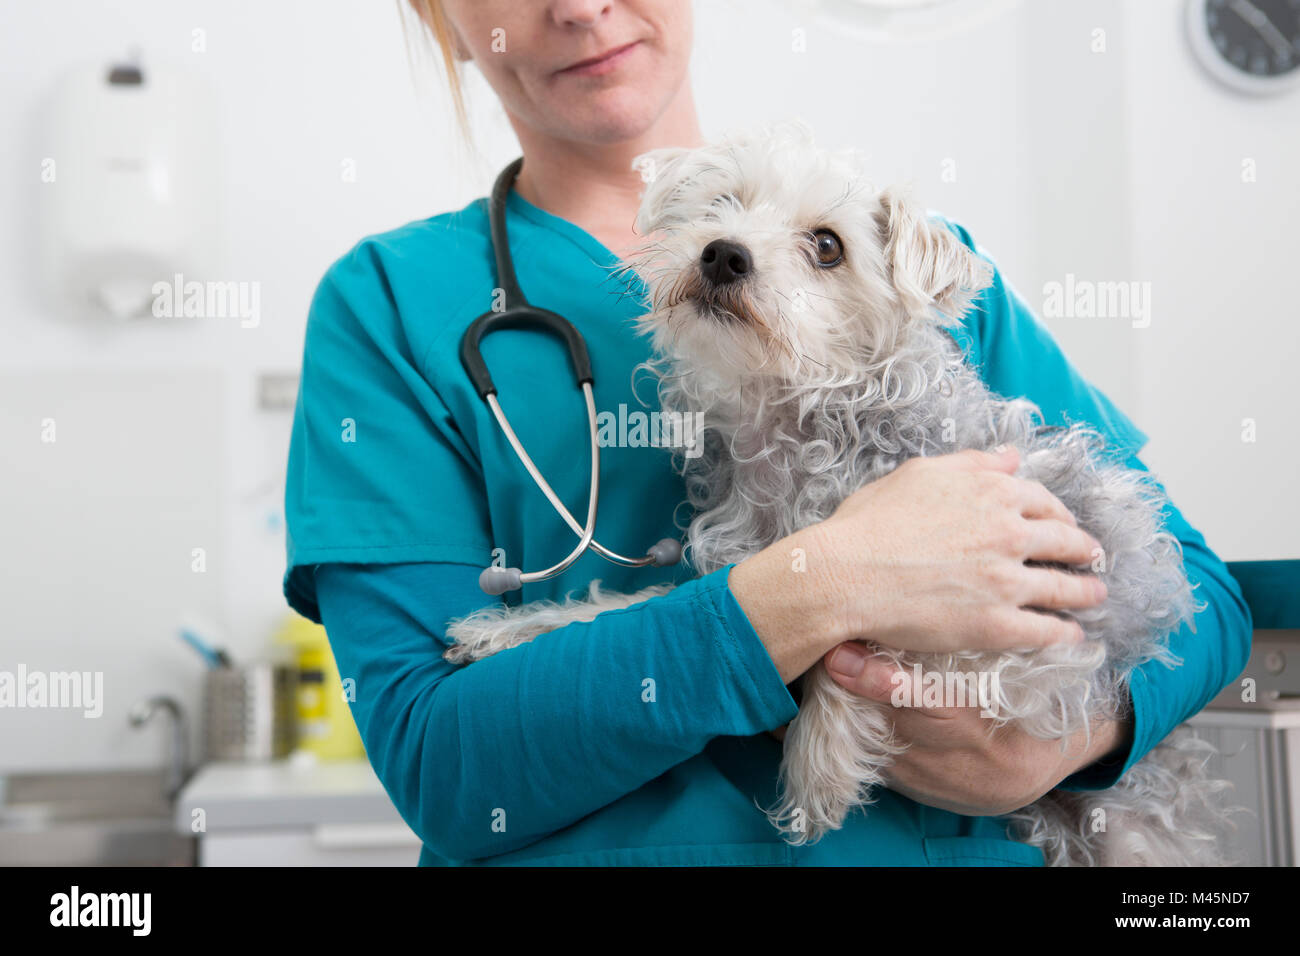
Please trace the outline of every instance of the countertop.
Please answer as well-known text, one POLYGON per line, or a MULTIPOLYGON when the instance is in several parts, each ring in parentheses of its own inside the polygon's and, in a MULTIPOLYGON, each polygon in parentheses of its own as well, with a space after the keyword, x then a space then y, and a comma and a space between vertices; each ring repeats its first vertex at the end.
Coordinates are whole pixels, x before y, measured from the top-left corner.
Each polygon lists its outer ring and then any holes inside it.
POLYGON ((183 789, 177 801, 176 826, 183 833, 192 835, 196 810, 203 810, 205 832, 262 828, 315 828, 323 825, 376 824, 404 824, 367 760, 302 763, 290 759, 265 763, 216 762, 203 765, 183 789))

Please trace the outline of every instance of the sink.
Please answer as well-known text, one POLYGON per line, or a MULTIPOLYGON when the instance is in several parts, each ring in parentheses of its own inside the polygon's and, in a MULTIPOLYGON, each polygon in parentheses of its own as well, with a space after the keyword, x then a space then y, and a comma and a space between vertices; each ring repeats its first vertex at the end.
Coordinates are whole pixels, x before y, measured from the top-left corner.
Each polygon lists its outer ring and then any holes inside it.
POLYGON ((171 802, 166 796, 166 776, 161 771, 109 771, 50 774, 16 774, 0 778, 0 866, 194 866, 197 841, 176 832, 171 802))

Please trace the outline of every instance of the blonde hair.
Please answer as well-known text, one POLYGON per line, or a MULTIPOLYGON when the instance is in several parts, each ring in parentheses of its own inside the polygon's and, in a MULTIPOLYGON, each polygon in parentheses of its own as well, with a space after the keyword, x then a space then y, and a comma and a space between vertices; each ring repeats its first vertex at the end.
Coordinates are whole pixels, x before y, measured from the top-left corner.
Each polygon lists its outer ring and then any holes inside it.
MULTIPOLYGON (((464 90, 459 63, 456 58, 452 27, 440 0, 398 0, 399 8, 404 11, 409 7, 419 19, 421 27, 431 33, 440 52, 443 66, 447 79, 459 128, 468 143, 472 140, 464 96, 464 90)), ((403 29, 407 39, 409 50, 410 34, 406 30, 407 17, 403 16, 403 29)))

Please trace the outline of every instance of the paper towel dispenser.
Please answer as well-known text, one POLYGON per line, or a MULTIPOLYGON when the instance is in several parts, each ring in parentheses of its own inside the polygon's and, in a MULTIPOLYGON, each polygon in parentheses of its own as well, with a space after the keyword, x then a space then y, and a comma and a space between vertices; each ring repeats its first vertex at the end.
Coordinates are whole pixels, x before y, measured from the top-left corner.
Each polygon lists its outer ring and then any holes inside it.
POLYGON ((217 251, 219 187, 215 101, 200 79, 181 69, 163 64, 124 63, 75 69, 61 81, 47 113, 48 152, 43 161, 42 256, 46 284, 60 305, 78 313, 122 318, 151 315, 155 283, 172 283, 176 274, 201 281, 207 279, 217 251))

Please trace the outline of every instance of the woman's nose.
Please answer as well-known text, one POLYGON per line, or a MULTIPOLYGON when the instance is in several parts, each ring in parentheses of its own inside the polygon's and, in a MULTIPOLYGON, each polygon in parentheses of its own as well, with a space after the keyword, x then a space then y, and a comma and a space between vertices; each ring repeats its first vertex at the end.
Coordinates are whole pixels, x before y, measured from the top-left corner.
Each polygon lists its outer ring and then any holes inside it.
POLYGON ((612 6, 612 0, 555 0, 552 5, 552 17, 559 26, 575 25, 587 28, 595 26, 609 11, 612 6))

